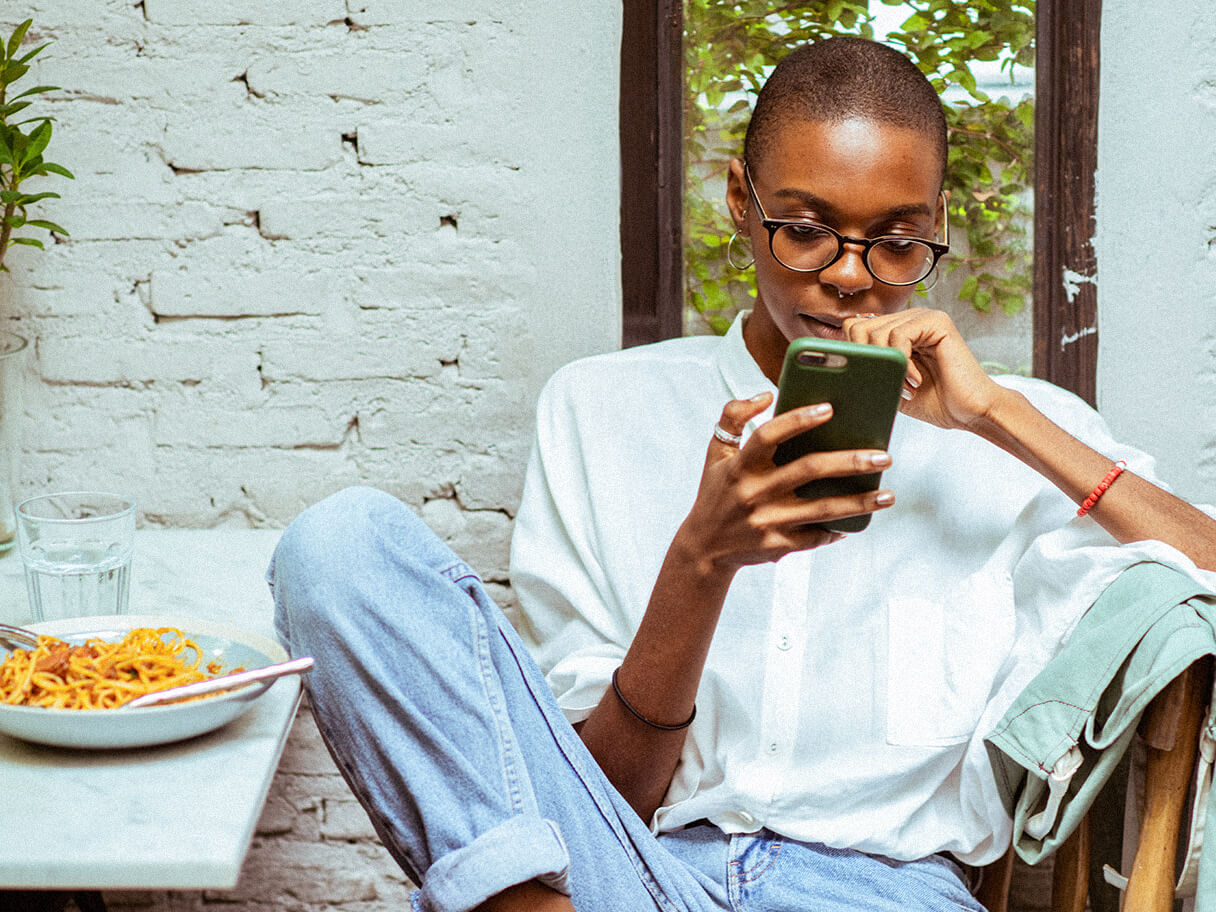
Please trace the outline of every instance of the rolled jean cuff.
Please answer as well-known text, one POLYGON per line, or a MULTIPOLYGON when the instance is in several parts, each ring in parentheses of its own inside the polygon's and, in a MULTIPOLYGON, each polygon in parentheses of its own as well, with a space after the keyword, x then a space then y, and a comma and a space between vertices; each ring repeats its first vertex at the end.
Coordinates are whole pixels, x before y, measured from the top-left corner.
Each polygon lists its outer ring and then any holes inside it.
POLYGON ((471 843, 436 860, 426 872, 419 898, 421 908, 427 912, 467 912, 491 897, 515 885, 535 880, 566 895, 570 894, 568 879, 570 859, 568 850, 556 823, 547 819, 520 815, 513 817, 479 836, 471 843))

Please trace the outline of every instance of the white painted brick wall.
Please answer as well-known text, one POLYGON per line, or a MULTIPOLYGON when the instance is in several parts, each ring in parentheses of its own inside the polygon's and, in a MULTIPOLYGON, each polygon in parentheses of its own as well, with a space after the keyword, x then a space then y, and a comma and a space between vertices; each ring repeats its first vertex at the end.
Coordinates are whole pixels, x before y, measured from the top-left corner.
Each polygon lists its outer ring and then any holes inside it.
MULTIPOLYGON (((44 206, 73 236, 43 252, 14 248, 0 291, 5 326, 34 339, 18 492, 97 485, 133 492, 145 521, 172 526, 283 525, 302 507, 356 480, 389 489, 418 508, 435 495, 508 518, 517 501, 535 391, 553 368, 581 354, 614 347, 619 337, 617 233, 616 68, 620 16, 615 4, 452 3, 237 0, 199 4, 176 0, 36 0, 32 40, 53 39, 30 79, 63 87, 40 106, 57 119, 49 157, 74 170, 78 180, 44 182, 65 196, 44 206)), ((502 552, 510 524, 496 523, 491 551, 502 552)))
MULTIPOLYGON (((28 81, 61 86, 35 109, 57 118, 49 156, 78 176, 44 183, 64 196, 43 210, 73 235, 41 252, 15 247, 0 283, 0 325, 31 338, 18 490, 112 487, 135 495, 144 526, 282 527, 307 505, 350 483, 378 485, 407 501, 489 581, 490 592, 511 612, 506 551, 530 439, 534 393, 557 365, 619 343, 617 84, 620 10, 617 2, 369 0, 30 0, 0 7, 0 29, 32 15, 31 40, 53 40, 28 81)), ((295 727, 239 884, 233 891, 107 891, 110 909, 170 912, 223 908, 226 912, 381 912, 405 907, 406 879, 379 844, 304 713, 295 727)))

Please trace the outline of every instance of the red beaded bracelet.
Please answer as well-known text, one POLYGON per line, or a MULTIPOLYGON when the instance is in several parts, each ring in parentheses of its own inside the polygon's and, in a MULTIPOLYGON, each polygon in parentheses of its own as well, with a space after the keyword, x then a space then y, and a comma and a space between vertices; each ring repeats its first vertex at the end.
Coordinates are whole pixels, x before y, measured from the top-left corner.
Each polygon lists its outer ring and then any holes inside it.
POLYGON ((1085 499, 1077 510, 1077 516, 1084 517, 1126 468, 1125 460, 1118 460, 1110 471, 1090 494, 1085 499))

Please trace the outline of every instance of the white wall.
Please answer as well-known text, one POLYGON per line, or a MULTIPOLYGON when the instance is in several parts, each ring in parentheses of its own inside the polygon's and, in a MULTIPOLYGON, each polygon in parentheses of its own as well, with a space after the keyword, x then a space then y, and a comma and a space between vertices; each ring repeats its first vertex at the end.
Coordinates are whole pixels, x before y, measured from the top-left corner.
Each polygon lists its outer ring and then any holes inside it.
POLYGON ((1099 340, 1099 407, 1119 435, 1158 455, 1162 477, 1191 501, 1216 503, 1216 21, 1210 0, 1184 0, 1159 11, 1132 0, 1107 0, 1103 3, 1102 27, 1097 225, 1099 340))
POLYGON ((135 494, 145 523, 172 526, 282 526, 307 504, 344 485, 362 481, 386 488, 428 514, 493 579, 504 574, 507 536, 529 444, 534 394, 553 368, 573 358, 619 345, 617 75, 620 33, 619 3, 389 0, 143 0, 37 0, 3 7, 0 26, 33 15, 31 40, 54 39, 24 86, 48 82, 63 87, 34 110, 57 118, 48 158, 76 172, 77 180, 46 179, 44 186, 64 194, 45 209, 72 237, 44 252, 14 248, 11 277, 0 277, 0 322, 36 341, 18 491, 100 486, 135 494))

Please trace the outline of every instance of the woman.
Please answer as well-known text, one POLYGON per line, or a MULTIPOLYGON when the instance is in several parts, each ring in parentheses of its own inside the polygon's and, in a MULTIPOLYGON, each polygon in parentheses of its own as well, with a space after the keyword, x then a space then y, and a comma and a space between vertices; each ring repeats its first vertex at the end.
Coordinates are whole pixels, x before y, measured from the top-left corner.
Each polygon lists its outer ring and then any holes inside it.
POLYGON ((557 372, 540 397, 535 445, 513 541, 512 573, 531 656, 467 568, 394 499, 369 491, 344 492, 305 512, 286 532, 272 569, 280 633, 293 651, 318 657, 309 687, 321 732, 390 851, 423 889, 411 896, 416 909, 635 910, 976 908, 957 862, 985 864, 1007 846, 1011 826, 997 795, 981 736, 1064 640, 1072 624, 1112 579, 1136 561, 1162 560, 1212 585, 1216 563, 1216 522, 1153 483, 1151 458, 1112 441, 1100 418, 1072 396, 1040 381, 986 376, 944 313, 908 307, 914 287, 937 263, 944 213, 945 125, 939 100, 924 77, 896 50, 858 39, 833 39, 793 51, 773 73, 759 96, 742 158, 731 163, 727 200, 739 236, 751 239, 758 289, 755 305, 723 339, 684 339, 579 361, 557 372), (815 454, 778 468, 771 459, 778 442, 831 419, 831 409, 813 405, 770 418, 775 383, 788 341, 807 335, 897 347, 911 359, 890 450, 815 454), (806 501, 793 492, 810 479, 878 471, 888 487, 871 493, 806 501), (878 514, 865 532, 845 537, 810 524, 864 513, 878 514))

